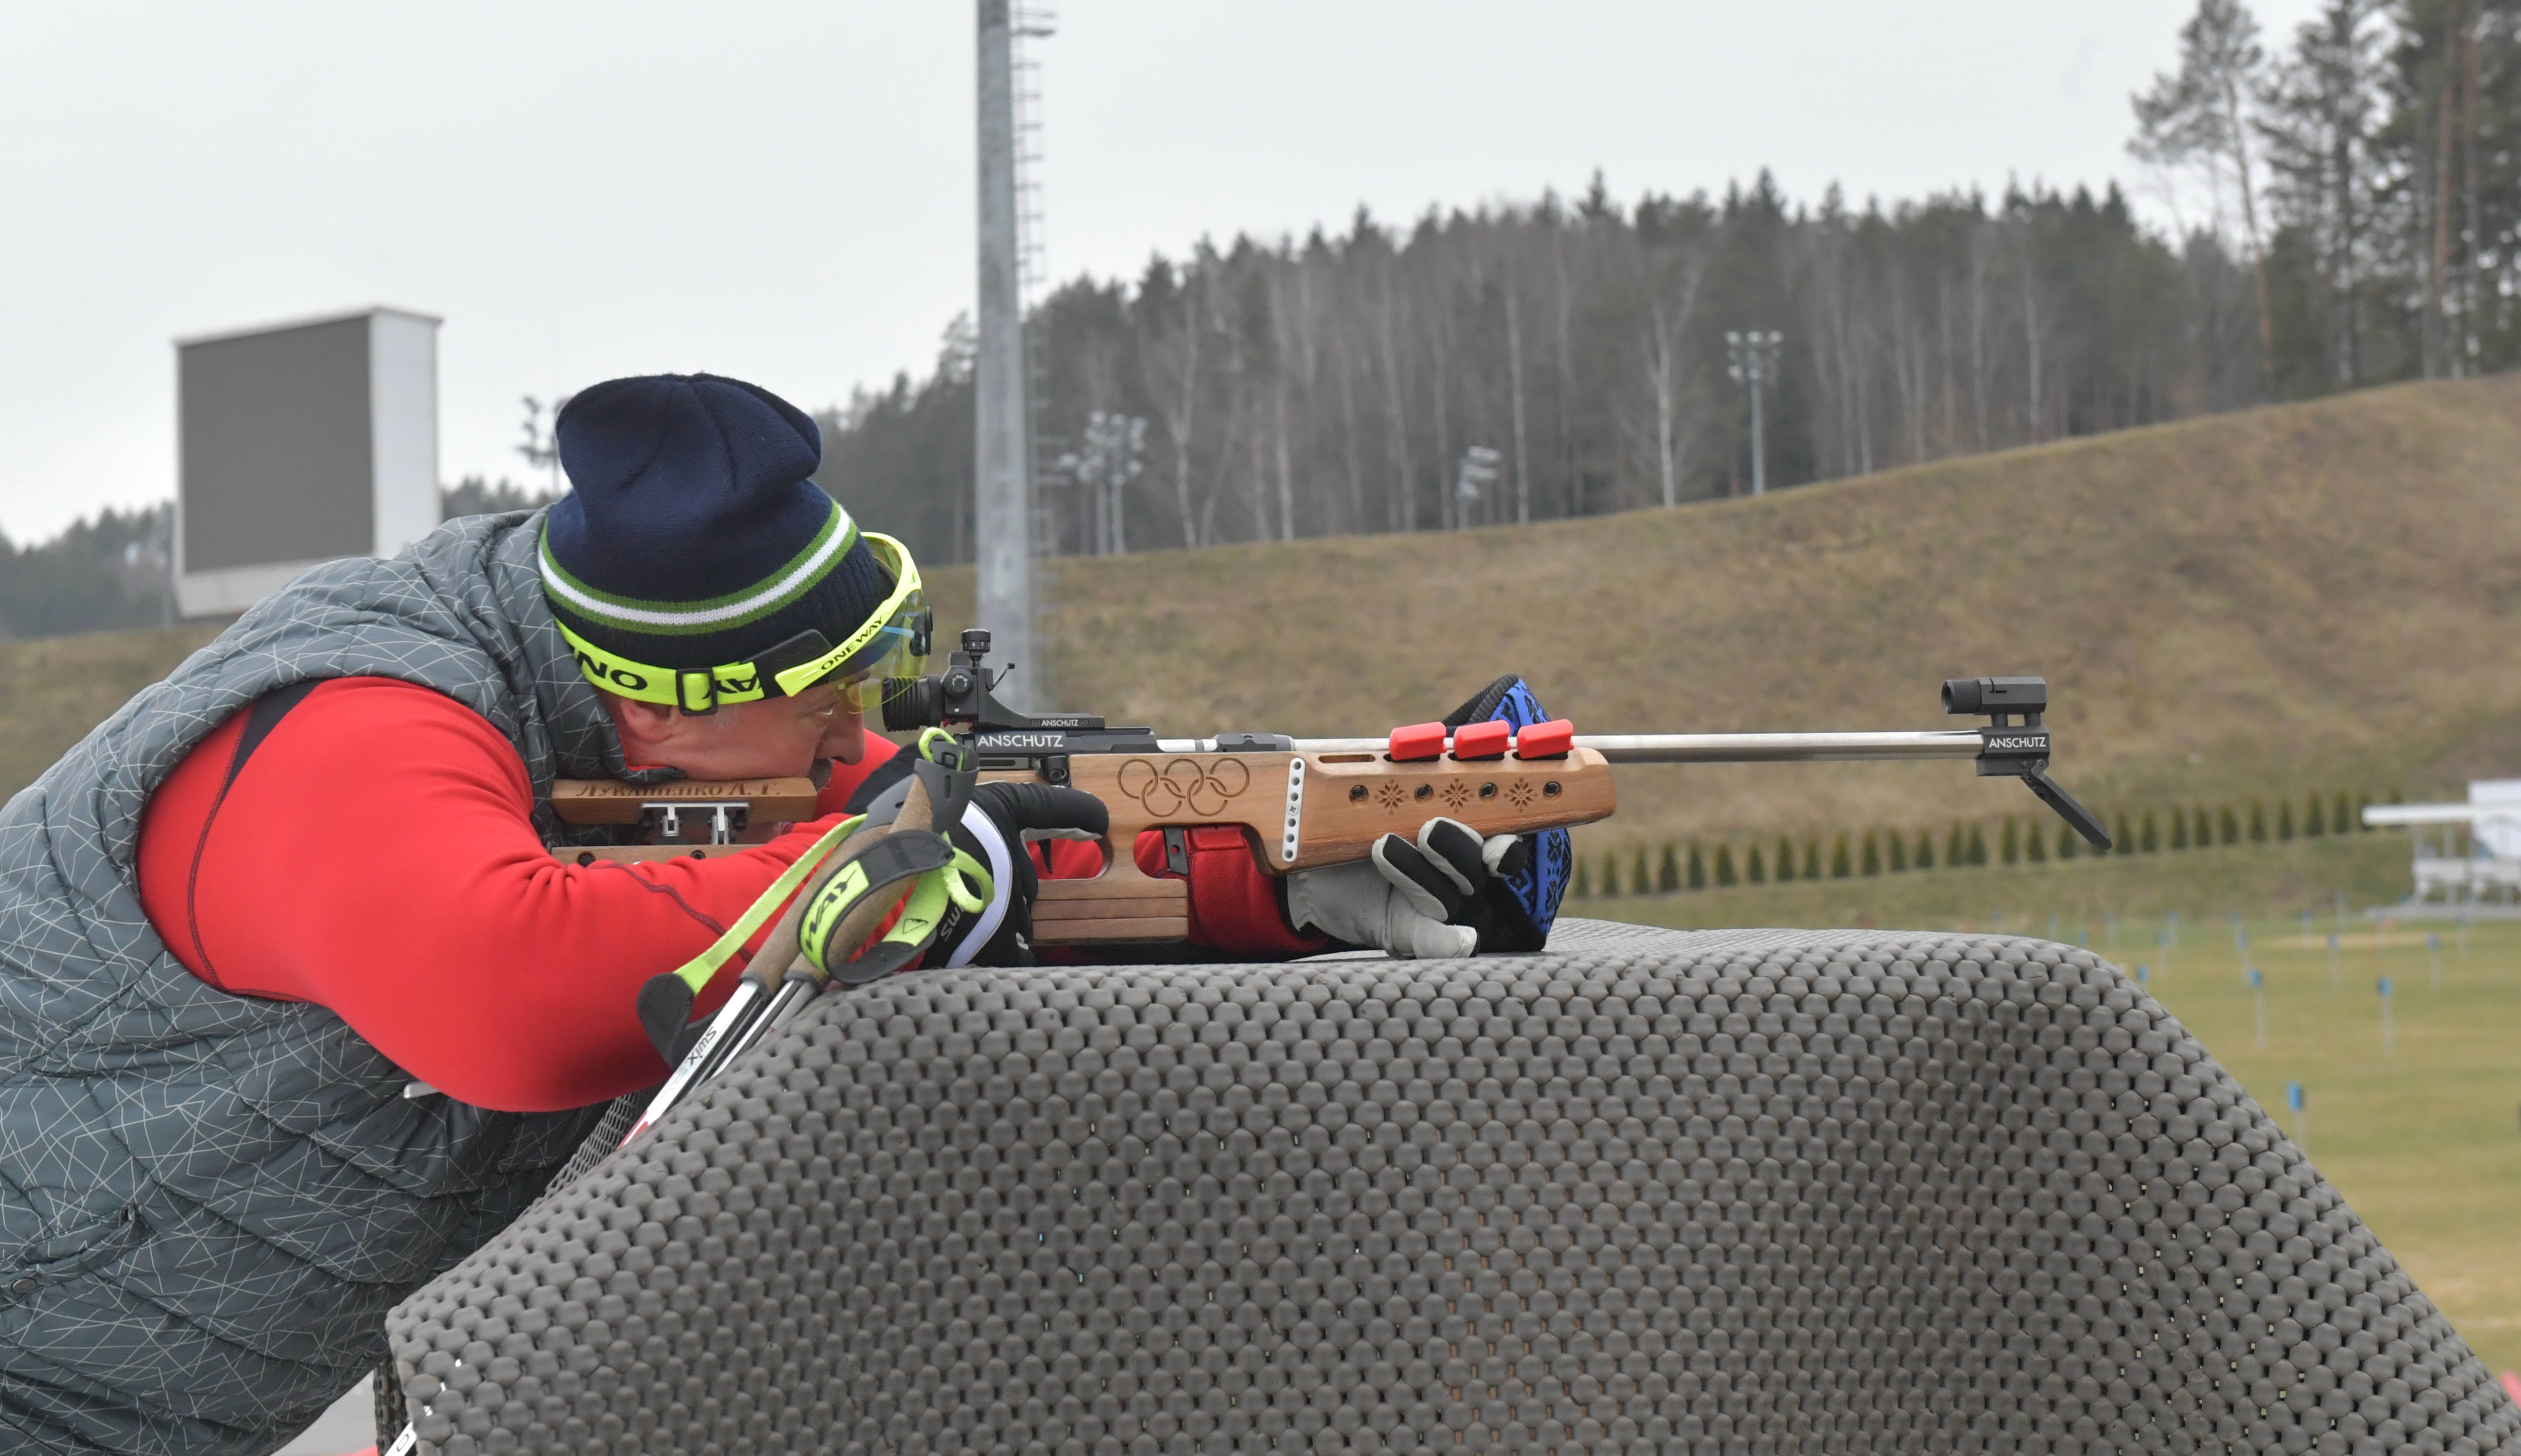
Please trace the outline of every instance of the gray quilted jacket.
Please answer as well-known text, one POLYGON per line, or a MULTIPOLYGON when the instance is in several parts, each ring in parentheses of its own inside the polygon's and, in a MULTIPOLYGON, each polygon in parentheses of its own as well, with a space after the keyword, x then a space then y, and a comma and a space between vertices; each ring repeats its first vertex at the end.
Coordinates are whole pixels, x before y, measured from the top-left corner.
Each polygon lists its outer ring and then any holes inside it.
MULTIPOLYGON (((410 1077, 325 1009, 221 993, 186 973, 144 918, 133 868, 140 817, 151 793, 199 740, 266 692, 301 680, 374 674, 425 685, 464 704, 502 731, 529 771, 547 842, 568 842, 546 802, 554 778, 607 776, 622 768, 619 742, 543 605, 533 567, 538 514, 452 522, 393 560, 338 562, 308 571, 122 707, 0 811, 0 1449, 132 1453, 267 1452, 313 1418, 377 1357, 385 1310, 500 1229, 532 1199, 603 1110, 525 1116, 401 1094, 410 1077)), ((320 791, 308 792, 308 832, 352 839, 394 827, 326 823, 320 791)), ((431 970, 379 945, 377 973, 426 982, 431 970)), ((289 913, 283 886, 271 913, 289 913)))

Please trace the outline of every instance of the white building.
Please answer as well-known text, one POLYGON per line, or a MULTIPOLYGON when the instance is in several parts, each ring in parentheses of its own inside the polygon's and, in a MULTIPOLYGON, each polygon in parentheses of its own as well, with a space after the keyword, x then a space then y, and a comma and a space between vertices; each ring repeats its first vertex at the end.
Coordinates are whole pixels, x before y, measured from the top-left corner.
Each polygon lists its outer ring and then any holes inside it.
POLYGON ((2413 883, 2409 899, 2390 913, 2466 914, 2487 906, 2499 913, 2521 913, 2521 779, 2470 781, 2466 802, 2374 805, 2361 811, 2365 826, 2405 827, 2411 831, 2413 883))

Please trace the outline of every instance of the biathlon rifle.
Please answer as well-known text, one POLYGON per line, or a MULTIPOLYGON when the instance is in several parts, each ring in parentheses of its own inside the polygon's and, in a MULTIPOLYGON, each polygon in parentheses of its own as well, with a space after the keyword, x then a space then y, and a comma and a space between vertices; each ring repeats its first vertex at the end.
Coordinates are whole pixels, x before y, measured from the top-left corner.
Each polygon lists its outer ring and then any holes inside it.
POLYGON ((1503 722, 1412 725, 1376 739, 1300 739, 1266 733, 1223 733, 1209 739, 1162 739, 1145 727, 1114 727, 1093 714, 1021 714, 1001 705, 990 691, 1002 675, 985 666, 991 634, 972 628, 940 675, 886 681, 883 726, 897 733, 941 726, 976 749, 984 777, 1024 778, 1084 790, 1111 811, 1109 864, 1096 879, 1043 879, 1032 910, 1035 944, 1109 944, 1180 940, 1188 935, 1187 882, 1142 874, 1132 851, 1140 833, 1162 833, 1170 869, 1187 871, 1189 828, 1239 826, 1254 836, 1264 868, 1278 875, 1364 858, 1385 832, 1413 836, 1429 818, 1453 817, 1485 837, 1581 825, 1609 817, 1617 806, 1611 768, 1618 764, 1968 758, 1980 777, 2016 777, 2095 848, 2112 847, 2103 826, 2046 774, 2051 751, 2045 680, 2038 677, 1955 678, 1942 686, 1947 713, 1990 718, 1983 726, 1900 732, 1581 735, 1564 719, 1512 730, 1503 722))
MULTIPOLYGON (((1301 739, 1266 733, 1222 733, 1208 739, 1162 739, 1146 727, 1112 727, 1093 714, 1019 714, 991 694, 1002 674, 985 666, 991 634, 972 628, 940 675, 887 680, 883 726, 897 733, 941 726, 975 750, 985 778, 1030 778, 1094 793, 1111 813, 1109 864, 1096 879, 1043 879, 1033 908, 1035 944, 1119 944, 1179 940, 1188 936, 1187 882, 1140 873, 1132 849, 1141 832, 1163 834, 1169 868, 1186 872, 1190 828, 1238 825, 1255 837, 1264 868, 1278 875, 1364 858, 1385 832, 1413 836, 1429 818, 1453 817, 1487 837, 1573 826, 1609 818, 1617 805, 1611 768, 1620 764, 1973 759, 1979 777, 2018 777, 2085 840, 2105 850, 2112 842, 2097 820, 2050 778, 2046 682, 2039 677, 1951 678, 1942 686, 1946 712, 1990 719, 1979 727, 1883 732, 1580 735, 1564 719, 1513 730, 1501 722, 1411 725, 1375 739, 1301 739)), ((803 779, 652 784, 566 780, 554 786, 553 808, 566 823, 644 827, 647 844, 558 849, 580 863, 726 853, 747 825, 811 817, 815 784, 803 779)))

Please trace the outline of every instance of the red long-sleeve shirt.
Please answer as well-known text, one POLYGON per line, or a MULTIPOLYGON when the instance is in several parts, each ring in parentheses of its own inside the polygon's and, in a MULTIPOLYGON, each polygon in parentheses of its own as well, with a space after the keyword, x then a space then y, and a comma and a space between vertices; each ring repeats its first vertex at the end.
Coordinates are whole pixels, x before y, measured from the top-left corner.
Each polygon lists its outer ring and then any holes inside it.
MULTIPOLYGON (((227 783, 246 714, 238 714, 196 748, 154 794, 143 820, 137 860, 144 908, 180 962, 208 983, 239 994, 313 1002, 332 1010, 412 1075, 469 1104, 519 1112, 581 1106, 655 1083, 665 1071, 632 1012, 639 984, 704 951, 812 840, 803 829, 755 848, 710 859, 579 866, 555 860, 531 828, 532 794, 521 759, 488 721, 439 693, 394 680, 351 677, 322 684, 283 717, 227 783)), ((838 766, 817 806, 833 810, 893 747, 872 739, 864 762, 838 766)), ((702 1005, 711 1010, 733 984, 723 976, 702 1005)))
MULTIPOLYGON (((713 858, 577 865, 554 859, 531 828, 532 793, 521 759, 489 722, 440 693, 390 679, 352 678, 321 683, 277 723, 229 780, 247 715, 241 712, 195 748, 154 794, 143 819, 137 861, 144 909, 180 963, 209 984, 240 994, 311 1002, 333 1011, 410 1074, 469 1104, 534 1112, 586 1105, 657 1082, 665 1071, 632 1011, 639 984, 704 951, 826 827, 828 818, 763 845, 713 858)), ((1193 942, 1211 951, 1278 956, 1319 947, 1285 928, 1274 886, 1232 830, 1193 830, 1193 942)), ((861 763, 836 766, 816 808, 836 814, 865 776, 893 755, 894 746, 872 737, 861 763)), ((1134 849, 1143 868, 1160 873, 1161 839, 1150 834, 1134 849)), ((725 997, 734 978, 723 974, 700 1002, 704 1016, 725 997)), ((1101 856, 1086 853, 1052 873, 1093 874, 1101 856)))

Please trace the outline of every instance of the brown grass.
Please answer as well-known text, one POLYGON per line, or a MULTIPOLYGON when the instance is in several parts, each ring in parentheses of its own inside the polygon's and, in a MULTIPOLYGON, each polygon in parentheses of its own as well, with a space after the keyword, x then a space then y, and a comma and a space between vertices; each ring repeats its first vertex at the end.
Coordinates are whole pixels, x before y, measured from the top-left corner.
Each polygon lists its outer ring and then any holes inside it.
POLYGON ((215 634, 216 627, 188 625, 164 630, 107 632, 0 644, 0 796, 14 795, 139 689, 160 679, 215 634))

